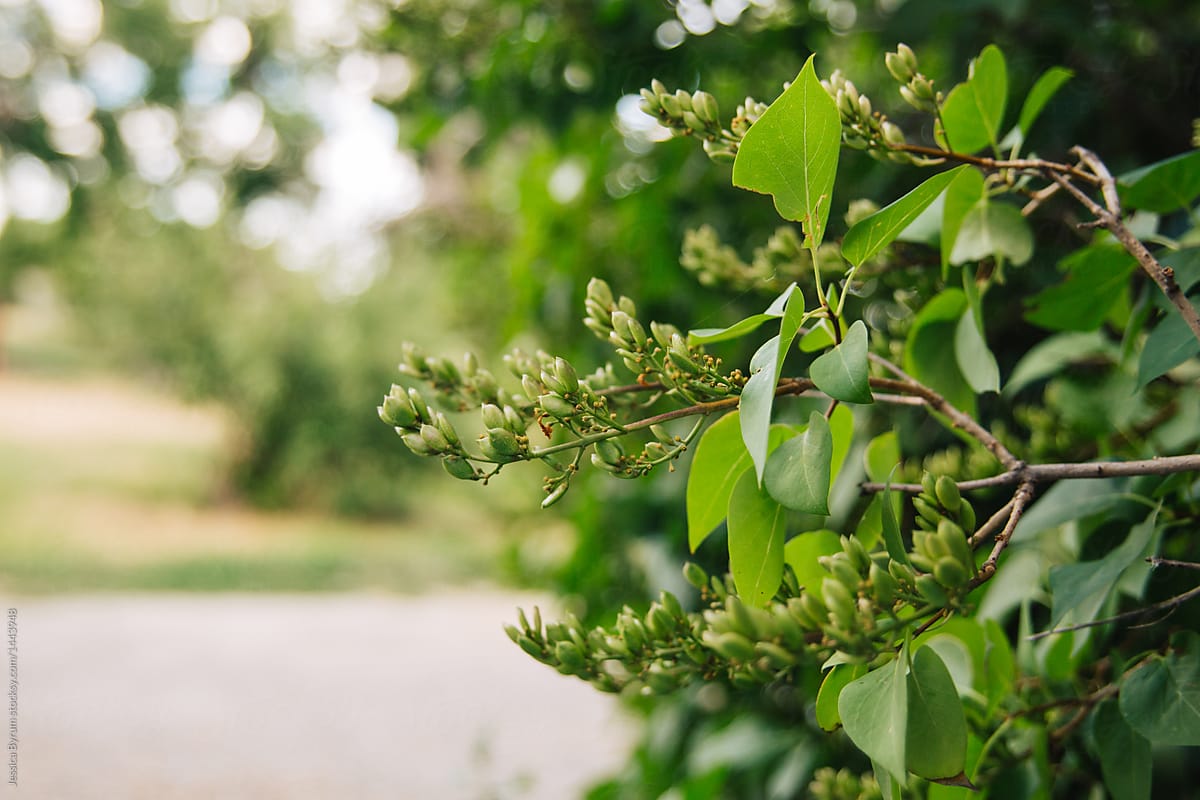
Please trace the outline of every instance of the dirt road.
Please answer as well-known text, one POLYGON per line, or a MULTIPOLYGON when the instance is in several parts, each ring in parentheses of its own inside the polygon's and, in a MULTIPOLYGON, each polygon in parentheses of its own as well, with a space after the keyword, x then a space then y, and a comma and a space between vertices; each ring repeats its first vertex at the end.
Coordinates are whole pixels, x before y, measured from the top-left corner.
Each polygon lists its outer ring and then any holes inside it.
POLYGON ((366 595, 123 595, 30 599, 0 598, 5 608, 16 607, 19 689, 18 792, 5 785, 0 796, 70 800, 328 799, 384 800, 569 800, 593 779, 620 764, 633 732, 612 699, 534 662, 508 641, 500 625, 531 597, 489 592, 461 592, 412 598, 366 595))

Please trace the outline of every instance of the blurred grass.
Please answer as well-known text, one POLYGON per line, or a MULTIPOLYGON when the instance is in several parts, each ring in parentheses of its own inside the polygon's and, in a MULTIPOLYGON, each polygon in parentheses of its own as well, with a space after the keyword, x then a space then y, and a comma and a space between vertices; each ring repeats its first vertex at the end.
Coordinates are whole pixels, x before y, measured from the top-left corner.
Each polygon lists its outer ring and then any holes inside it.
POLYGON ((149 387, 92 371, 63 323, 36 308, 11 307, 4 313, 7 362, 0 375, 0 588, 27 593, 109 590, 292 591, 363 589, 416 592, 444 584, 494 580, 504 541, 500 531, 469 493, 483 488, 444 480, 439 469, 396 488, 422 498, 410 516, 394 521, 356 520, 303 511, 260 511, 238 503, 220 482, 231 445, 230 425, 220 409, 188 407, 149 387))

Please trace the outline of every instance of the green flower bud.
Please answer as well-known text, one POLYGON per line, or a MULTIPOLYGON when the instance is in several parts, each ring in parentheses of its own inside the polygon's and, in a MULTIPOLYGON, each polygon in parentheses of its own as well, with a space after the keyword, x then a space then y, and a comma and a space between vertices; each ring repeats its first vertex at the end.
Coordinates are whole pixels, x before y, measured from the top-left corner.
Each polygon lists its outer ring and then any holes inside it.
POLYGON ((692 111, 684 111, 681 116, 683 122, 690 131, 703 134, 707 127, 703 121, 692 111))
POLYGON ((912 587, 915 583, 915 574, 911 567, 899 561, 890 561, 888 564, 888 572, 900 583, 912 587))
POLYGON ((913 70, 909 67, 902 55, 890 52, 885 55, 885 64, 889 72, 895 80, 903 84, 907 84, 914 74, 913 70))
POLYGON ((489 428, 486 433, 486 440, 495 451, 505 456, 518 456, 524 451, 516 435, 511 431, 505 428, 489 428))
POLYGON ((537 397, 537 402, 540 408, 548 414, 558 419, 566 419, 574 416, 577 412, 575 406, 556 394, 544 394, 537 397))
POLYGON ((504 426, 518 436, 525 434, 528 424, 525 418, 511 405, 506 404, 503 408, 503 412, 505 417, 505 422, 504 426))
POLYGON ((894 146, 899 146, 906 143, 906 138, 902 130, 896 125, 888 121, 884 121, 881 127, 884 140, 887 144, 894 146))
POLYGON ((608 284, 601 279, 592 277, 587 286, 586 293, 587 299, 596 303, 606 311, 612 307, 614 300, 611 290, 608 284))
POLYGON ((447 455, 442 460, 443 467, 448 474, 457 479, 464 480, 477 480, 479 476, 471 463, 465 458, 455 455, 447 455))
POLYGON ((683 568, 683 574, 688 583, 699 590, 704 590, 707 586, 709 581, 709 577, 705 570, 699 565, 694 562, 686 562, 683 568))
POLYGON ((401 347, 402 357, 402 363, 398 366, 401 372, 418 377, 425 375, 429 370, 426 358, 417 346, 410 342, 404 342, 401 347))
POLYGON ((693 110, 698 117, 707 123, 716 124, 719 122, 719 108, 715 97, 709 93, 704 91, 698 91, 692 94, 692 102, 693 110))
POLYGON ((407 428, 413 424, 417 418, 416 412, 408 396, 401 387, 393 385, 392 390, 384 399, 382 405, 378 407, 379 416, 384 422, 395 427, 407 428))
POLYGON ((933 576, 940 584, 950 589, 957 589, 965 585, 969 581, 969 576, 961 563, 952 557, 947 557, 940 560, 934 565, 933 576))
POLYGON ((909 105, 918 110, 922 111, 926 110, 925 105, 921 100, 917 98, 913 91, 906 85, 899 87, 899 92, 902 97, 909 105))
POLYGON ((786 669, 796 665, 798 660, 795 654, 772 642, 766 641, 755 642, 755 651, 766 658, 775 669, 786 669))
POLYGON ((662 590, 660 594, 660 602, 669 615, 676 619, 682 619, 686 616, 683 608, 676 596, 668 591, 662 590))
POLYGON ((434 425, 453 449, 461 446, 461 441, 456 431, 444 413, 438 412, 435 416, 434 421, 434 425))
POLYGON ((608 464, 615 466, 620 465, 624 456, 623 449, 618 441, 614 439, 604 439, 594 443, 595 453, 608 464))
POLYGON ((936 97, 933 87, 933 83, 929 79, 919 75, 913 79, 910 85, 915 96, 926 104, 926 108, 935 101, 936 97))
POLYGON ((555 359, 554 372, 559 381, 565 385, 566 391, 570 393, 578 390, 579 384, 577 374, 573 366, 563 358, 559 357, 555 359))
POLYGON ((660 106, 668 117, 675 119, 679 117, 683 110, 677 98, 673 95, 668 94, 664 94, 659 97, 660 106))
POLYGON ((927 501, 921 496, 913 497, 913 505, 919 516, 936 526, 942 517, 941 512, 931 503, 927 501))
POLYGON ((444 452, 451 449, 450 443, 441 431, 433 425, 429 424, 423 424, 420 429, 420 436, 426 443, 433 452, 444 452))
POLYGON ((481 414, 483 423, 485 428, 497 428, 506 426, 506 421, 504 413, 497 405, 489 403, 481 406, 481 414))
POLYGON ((543 500, 541 504, 541 508, 548 509, 560 500, 565 494, 570 484, 565 479, 556 485, 543 500))
POLYGON ((936 498, 936 477, 931 472, 925 471, 922 475, 921 482, 923 493, 929 502, 933 502, 936 498))
POLYGON ((821 585, 821 598, 831 613, 837 612, 840 616, 850 620, 856 616, 855 611, 854 598, 848 587, 835 577, 824 578, 821 585))
POLYGON ((657 96, 653 92, 646 88, 642 88, 639 93, 643 100, 641 107, 644 112, 652 116, 657 116, 657 111, 662 108, 657 96))
POLYGON ((873 111, 872 105, 868 97, 864 95, 860 95, 858 101, 858 107, 860 115, 864 119, 870 119, 872 115, 873 111))
POLYGON ((660 323, 653 321, 650 324, 651 333, 659 346, 666 350, 670 348, 673 337, 681 334, 679 330, 670 324, 660 323))
POLYGON ((937 480, 935 488, 937 499, 941 506, 954 515, 959 509, 961 501, 961 495, 958 487, 954 480, 946 475, 942 475, 937 480))
POLYGON ((660 96, 669 94, 667 88, 657 79, 652 79, 651 86, 651 91, 656 95, 660 96))
POLYGON ((633 319, 630 315, 621 310, 616 310, 611 314, 612 329, 619 343, 624 346, 631 347, 636 347, 636 343, 631 334, 630 327, 630 323, 633 319))
POLYGON ((527 397, 531 399, 535 399, 545 391, 541 383, 535 378, 528 374, 521 377, 522 389, 527 397))
POLYGON ((840 536, 843 551, 849 558, 852 565, 859 574, 868 568, 871 563, 870 557, 862 543, 856 536, 840 536))
POLYGON ((608 463, 597 453, 593 452, 590 457, 590 461, 594 467, 613 475, 620 475, 624 472, 621 467, 608 463))
POLYGON ((976 528, 976 514, 972 505, 964 497, 961 501, 958 511, 959 520, 964 530, 970 533, 974 532, 976 528))
POLYGON ((935 606, 944 607, 948 604, 948 597, 942 586, 934 575, 925 574, 918 577, 916 581, 916 587, 919 594, 929 603, 935 606))
POLYGON ((678 103, 681 110, 689 112, 693 110, 691 95, 683 89, 679 89, 675 93, 674 97, 678 103))
POLYGON ((515 626, 507 623, 503 625, 505 632, 514 643, 517 643, 518 639, 521 635, 521 631, 515 626))
POLYGON ((567 393, 567 389, 566 384, 550 371, 542 370, 540 374, 540 379, 547 389, 554 393, 562 395, 567 393))
POLYGON ((617 302, 618 309, 624 312, 630 317, 637 317, 636 305, 633 300, 625 296, 621 296, 617 302))
POLYGON ((517 643, 526 653, 539 661, 545 662, 546 656, 543 646, 539 644, 529 637, 521 634, 518 638, 517 643))
MULTIPOLYGON (((406 432, 401 434, 402 441, 412 452, 418 455, 432 455, 436 452, 426 441, 421 434, 414 432, 406 432)), ((396 429, 399 431, 403 429, 396 429)))
POLYGON ((869 582, 873 599, 883 608, 888 609, 893 605, 899 586, 897 580, 887 571, 881 568, 874 561, 869 568, 869 582))
POLYGON ((750 639, 743 635, 735 632, 717 634, 711 631, 706 631, 702 636, 702 642, 723 657, 732 661, 746 662, 754 659, 756 654, 754 644, 750 639))
POLYGON ((416 388, 409 388, 408 391, 409 398, 416 416, 416 420, 424 424, 428 424, 432 422, 432 416, 428 406, 416 388))
POLYGON ((477 357, 473 353, 468 351, 463 355, 463 367, 462 374, 468 377, 473 377, 479 372, 479 365, 477 357))
POLYGON ((557 661, 568 670, 572 672, 582 670, 586 665, 586 661, 583 654, 573 642, 567 641, 561 641, 556 644, 554 654, 557 661))
POLYGON ((897 53, 903 60, 908 69, 914 72, 918 69, 918 61, 913 50, 907 45, 900 42, 897 46, 897 53))
POLYGON ((833 576, 849 590, 852 592, 856 591, 861 580, 861 577, 858 571, 854 569, 849 560, 842 554, 837 554, 843 557, 832 557, 828 563, 828 568, 833 576))

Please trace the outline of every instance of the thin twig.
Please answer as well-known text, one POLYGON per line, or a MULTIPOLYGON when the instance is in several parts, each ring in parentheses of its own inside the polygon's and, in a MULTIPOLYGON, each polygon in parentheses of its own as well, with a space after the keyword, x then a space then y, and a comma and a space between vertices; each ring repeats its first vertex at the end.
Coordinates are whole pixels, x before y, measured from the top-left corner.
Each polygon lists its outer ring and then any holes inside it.
POLYGON ((891 149, 923 156, 971 164, 990 171, 997 171, 1009 169, 1020 171, 1030 171, 1043 173, 1050 172, 1070 175, 1080 180, 1097 185, 1100 179, 1072 165, 1038 159, 1014 159, 1006 160, 983 157, 906 143, 892 146, 891 149))
POLYGON ((1156 556, 1145 559, 1150 563, 1152 567, 1167 566, 1191 569, 1200 569, 1200 563, 1180 561, 1171 559, 1167 559, 1156 556))
POLYGON ((1014 500, 1010 500, 996 512, 981 526, 971 536, 968 543, 974 551, 985 540, 1004 525, 1011 513, 1014 500))
POLYGON ((1031 641, 1059 634, 1141 617, 1163 610, 1172 610, 1194 598, 1200 596, 1200 585, 1189 591, 1152 605, 1126 612, 1102 619, 1045 631, 1026 637, 1031 641))
MULTIPOLYGON (((966 491, 1015 484, 1025 480, 1042 483, 1066 479, 1090 479, 1152 475, 1163 476, 1183 472, 1200 470, 1200 454, 1158 457, 1150 459, 1126 461, 1074 462, 1038 464, 1026 464, 997 475, 986 478, 958 482, 959 490, 966 491)), ((892 483, 889 489, 913 494, 921 492, 923 487, 919 484, 892 483)), ((860 485, 861 491, 874 493, 883 491, 886 484, 875 482, 866 482, 860 485)))
POLYGON ((1007 546, 1016 527, 1025 509, 1032 500, 1035 487, 1034 481, 1025 480, 1020 484, 1012 499, 1008 519, 1002 531, 996 535, 994 546, 986 561, 981 565, 976 575, 968 584, 967 590, 970 591, 989 580, 995 573, 997 560, 1007 546))
POLYGON ((1141 269, 1152 279, 1184 319, 1196 338, 1200 341, 1200 315, 1188 300, 1175 279, 1174 271, 1158 262, 1145 246, 1121 221, 1121 209, 1115 180, 1101 160, 1093 152, 1081 147, 1076 147, 1071 150, 1092 170, 1095 179, 1089 182, 1099 186, 1105 202, 1103 207, 1077 187, 1058 170, 1046 169, 1044 174, 1067 191, 1096 218, 1098 225, 1108 230, 1136 260, 1141 269))

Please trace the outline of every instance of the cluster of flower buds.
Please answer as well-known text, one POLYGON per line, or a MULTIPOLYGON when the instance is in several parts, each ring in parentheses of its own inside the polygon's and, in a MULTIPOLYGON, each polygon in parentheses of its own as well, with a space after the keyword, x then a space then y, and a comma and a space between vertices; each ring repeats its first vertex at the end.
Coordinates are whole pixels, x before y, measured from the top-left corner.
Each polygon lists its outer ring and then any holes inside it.
POLYGON ((675 596, 665 590, 643 615, 626 605, 611 628, 597 627, 587 631, 574 615, 568 614, 563 621, 543 625, 539 611, 535 608, 531 619, 518 609, 518 625, 505 625, 507 635, 529 655, 567 675, 573 675, 586 680, 602 691, 614 692, 627 690, 650 693, 669 693, 712 669, 712 656, 697 641, 694 634, 699 615, 686 613, 675 596))
POLYGON ((845 768, 836 771, 831 767, 822 767, 815 772, 808 788, 808 796, 814 800, 882 800, 882 792, 874 775, 867 773, 860 775, 845 768))
POLYGON ((429 456, 440 456, 446 471, 454 477, 466 480, 478 480, 484 477, 471 463, 463 447, 461 439, 445 414, 429 407, 418 390, 393 384, 389 393, 377 409, 379 417, 387 424, 393 426, 409 450, 418 455, 429 456))
POLYGON ((934 88, 933 81, 919 72, 917 59, 912 49, 905 44, 899 43, 896 52, 890 52, 885 55, 885 65, 895 80, 901 84, 899 91, 904 100, 916 110, 928 113, 936 113, 944 98, 934 88))
MULTIPOLYGON (((931 575, 944 591, 946 597, 953 597, 963 591, 976 573, 974 555, 968 541, 969 532, 974 530, 976 520, 973 508, 961 495, 955 482, 946 474, 936 478, 927 472, 922 479, 922 492, 912 500, 916 511, 916 528, 913 533, 913 550, 909 559, 915 567, 931 575)), ((931 602, 946 601, 934 590, 931 602)))
POLYGON ((703 347, 690 345, 676 326, 651 321, 648 332, 636 317, 636 305, 625 295, 615 299, 610 288, 603 280, 593 278, 588 284, 584 325, 599 337, 612 345, 626 367, 636 375, 639 383, 645 386, 657 381, 666 391, 673 391, 690 403, 702 402, 721 398, 736 393, 744 382, 737 375, 725 376, 720 371, 721 361, 704 352, 703 347))
POLYGON ((661 123, 678 135, 694 135, 709 140, 716 140, 724 134, 721 127, 717 101, 710 93, 702 91, 691 93, 681 89, 671 93, 658 79, 652 81, 650 88, 641 90, 642 102, 640 106, 643 112, 657 118, 661 123))
POLYGON ((892 148, 905 144, 906 140, 902 130, 874 108, 869 98, 859 92, 853 83, 839 70, 835 70, 829 78, 821 81, 822 86, 834 100, 841 118, 843 142, 851 148, 865 150, 874 157, 904 162, 912 161, 910 154, 892 148))
POLYGON ((634 454, 627 454, 619 439, 614 437, 602 439, 595 442, 591 459, 592 466, 621 478, 638 478, 646 475, 657 465, 673 461, 681 456, 688 446, 691 438, 674 435, 660 425, 651 425, 650 431, 654 438, 644 444, 639 452, 634 454))
POLYGON ((402 344, 402 359, 398 370, 406 376, 422 381, 429 385, 439 397, 455 405, 458 411, 477 407, 483 403, 509 404, 513 401, 498 384, 494 376, 488 371, 480 367, 474 354, 469 352, 464 355, 461 368, 441 356, 426 356, 414 343, 406 342, 402 344))
POLYGON ((705 153, 713 160, 731 161, 736 155, 739 144, 750 127, 766 110, 768 106, 749 97, 740 105, 727 130, 721 126, 717 101, 710 93, 702 91, 689 93, 682 89, 671 92, 659 80, 653 80, 650 87, 641 90, 643 112, 658 119, 661 124, 678 136, 693 136, 702 140, 705 153))

